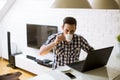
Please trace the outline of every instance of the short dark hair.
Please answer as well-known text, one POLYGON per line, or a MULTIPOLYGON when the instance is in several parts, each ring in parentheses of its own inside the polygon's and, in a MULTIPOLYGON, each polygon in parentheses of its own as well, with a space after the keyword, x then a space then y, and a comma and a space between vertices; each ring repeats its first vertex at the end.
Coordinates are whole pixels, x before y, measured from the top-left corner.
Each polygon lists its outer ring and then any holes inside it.
POLYGON ((77 23, 77 22, 75 18, 73 17, 65 17, 63 21, 63 26, 65 23, 73 25, 74 23, 76 27, 77 23))

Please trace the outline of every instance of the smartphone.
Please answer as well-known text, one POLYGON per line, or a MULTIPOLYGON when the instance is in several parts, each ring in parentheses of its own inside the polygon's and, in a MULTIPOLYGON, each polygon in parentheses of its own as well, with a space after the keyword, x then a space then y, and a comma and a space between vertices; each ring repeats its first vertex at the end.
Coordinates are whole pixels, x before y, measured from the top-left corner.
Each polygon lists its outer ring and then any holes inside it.
POLYGON ((74 75, 70 73, 64 73, 72 79, 75 79, 76 78, 75 75, 74 75))

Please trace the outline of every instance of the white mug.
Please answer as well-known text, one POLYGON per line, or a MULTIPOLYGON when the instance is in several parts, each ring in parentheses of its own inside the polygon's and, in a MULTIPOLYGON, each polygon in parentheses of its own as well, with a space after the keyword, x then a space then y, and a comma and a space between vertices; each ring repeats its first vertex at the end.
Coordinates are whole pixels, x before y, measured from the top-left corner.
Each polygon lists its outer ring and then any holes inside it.
POLYGON ((67 34, 65 35, 66 41, 70 42, 72 40, 73 36, 72 34, 67 34))

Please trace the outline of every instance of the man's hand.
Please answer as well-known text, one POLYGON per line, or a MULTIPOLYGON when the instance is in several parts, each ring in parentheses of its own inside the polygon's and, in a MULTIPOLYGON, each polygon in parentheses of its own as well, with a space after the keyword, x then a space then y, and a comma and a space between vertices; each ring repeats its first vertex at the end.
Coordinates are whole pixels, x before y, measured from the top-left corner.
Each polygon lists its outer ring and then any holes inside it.
POLYGON ((56 45, 60 42, 63 41, 65 41, 65 38, 63 34, 59 34, 61 35, 56 36, 56 38, 54 42, 56 45))

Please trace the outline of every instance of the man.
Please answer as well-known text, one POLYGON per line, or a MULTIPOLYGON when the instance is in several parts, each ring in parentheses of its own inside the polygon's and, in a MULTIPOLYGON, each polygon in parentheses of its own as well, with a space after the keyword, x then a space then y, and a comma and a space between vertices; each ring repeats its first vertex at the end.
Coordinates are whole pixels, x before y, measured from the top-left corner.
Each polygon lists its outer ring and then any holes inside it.
POLYGON ((75 18, 71 17, 65 17, 63 21, 62 30, 64 32, 60 33, 54 34, 48 37, 48 39, 44 45, 40 48, 40 55, 44 55, 48 53, 52 50, 53 50, 54 54, 54 67, 53 67, 54 69, 58 67, 59 66, 65 66, 63 65, 68 64, 79 61, 79 56, 82 48, 85 52, 89 53, 88 52, 94 49, 92 48, 94 47, 91 47, 85 38, 79 35, 75 34, 74 34, 76 30, 77 22, 75 18))

